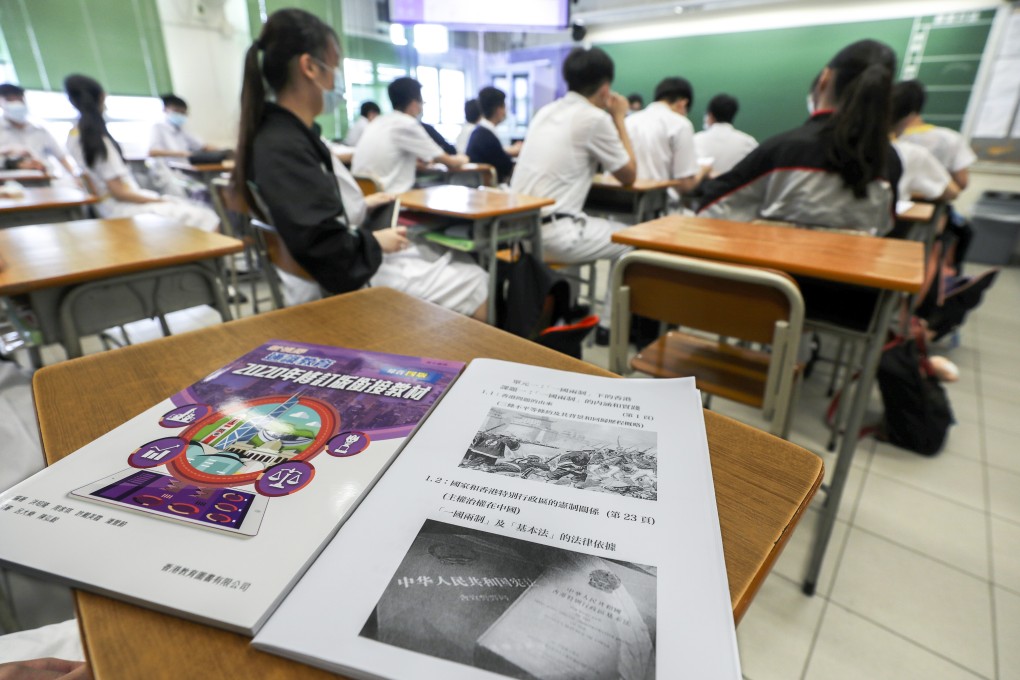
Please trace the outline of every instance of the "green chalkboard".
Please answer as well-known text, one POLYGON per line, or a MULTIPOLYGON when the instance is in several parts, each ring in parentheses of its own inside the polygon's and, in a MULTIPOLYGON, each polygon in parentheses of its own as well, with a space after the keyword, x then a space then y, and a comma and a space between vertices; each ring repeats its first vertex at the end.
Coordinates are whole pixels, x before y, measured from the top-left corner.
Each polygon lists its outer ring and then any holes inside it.
POLYGON ((664 76, 683 76, 692 82, 696 98, 688 116, 699 130, 706 105, 715 94, 726 92, 741 102, 736 126, 761 140, 801 124, 808 116, 805 99, 813 78, 840 48, 859 39, 872 38, 889 44, 897 54, 901 75, 920 77, 930 89, 926 118, 934 123, 959 130, 995 10, 942 17, 924 17, 683 37, 636 42, 599 44, 612 56, 616 66, 615 90, 624 94, 639 92, 650 102, 656 85, 664 76))

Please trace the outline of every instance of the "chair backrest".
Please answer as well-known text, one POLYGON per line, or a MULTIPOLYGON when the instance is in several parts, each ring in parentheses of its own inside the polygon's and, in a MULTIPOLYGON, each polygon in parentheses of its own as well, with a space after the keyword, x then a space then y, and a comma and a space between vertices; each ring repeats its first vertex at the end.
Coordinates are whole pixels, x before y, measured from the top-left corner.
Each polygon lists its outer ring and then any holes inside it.
MULTIPOLYGON (((254 206, 249 206, 249 223, 260 259, 268 260, 264 265, 271 263, 285 272, 309 281, 315 280, 293 257, 271 220, 271 213, 256 184, 249 181, 248 186, 254 206)), ((267 267, 267 276, 273 297, 278 307, 282 307, 282 298, 281 285, 272 269, 267 267)))
POLYGON ((364 175, 355 175, 354 177, 356 182, 364 195, 367 196, 376 193, 382 192, 382 185, 375 177, 364 175))
POLYGON ((669 323, 702 330, 721 335, 768 344, 772 342, 776 321, 787 321, 791 327, 803 325, 803 302, 796 284, 789 275, 777 271, 729 264, 649 251, 635 251, 622 257, 614 272, 613 291, 625 285, 629 290, 629 312, 669 323))
POLYGON ((452 185, 460 186, 477 187, 481 186, 494 187, 497 185, 497 175, 494 167, 490 164, 478 163, 470 163, 462 166, 458 169, 449 171, 447 178, 447 182, 452 185))

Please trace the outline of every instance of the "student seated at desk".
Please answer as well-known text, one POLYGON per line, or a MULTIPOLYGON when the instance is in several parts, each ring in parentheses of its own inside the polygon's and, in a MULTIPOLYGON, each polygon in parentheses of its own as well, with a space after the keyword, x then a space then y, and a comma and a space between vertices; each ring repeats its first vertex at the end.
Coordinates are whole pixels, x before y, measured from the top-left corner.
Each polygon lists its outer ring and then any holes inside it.
POLYGON ((353 174, 375 176, 381 183, 384 191, 399 194, 407 191, 414 187, 416 169, 418 161, 443 163, 453 170, 470 161, 466 156, 446 152, 432 139, 419 120, 423 109, 421 82, 404 76, 395 80, 387 88, 393 111, 379 117, 365 130, 355 150, 352 166, 353 174))
POLYGON ((343 141, 344 145, 355 148, 357 144, 368 125, 373 121, 381 114, 381 110, 378 104, 373 101, 364 101, 360 108, 360 116, 352 125, 343 141))
POLYGON ((462 126, 454 145, 457 153, 466 154, 468 143, 482 116, 482 110, 478 99, 471 99, 466 102, 464 107, 465 115, 465 122, 462 126))
POLYGON ((5 160, 5 169, 31 169, 44 171, 58 179, 54 183, 77 187, 77 182, 74 178, 77 173, 66 152, 46 129, 28 119, 29 110, 25 101, 25 92, 23 88, 9 83, 0 84, 0 107, 4 111, 0 123, 0 154, 5 160), (49 161, 56 161, 66 174, 61 173, 49 161))
POLYGON ((817 110, 802 126, 766 140, 730 171, 703 184, 703 198, 699 215, 739 221, 767 220, 787 222, 803 226, 851 230, 882 235, 893 227, 898 183, 903 169, 889 141, 892 78, 895 70, 895 54, 886 44, 864 39, 841 50, 820 73, 812 96, 817 110))
POLYGON ((704 128, 693 136, 698 158, 711 158, 711 176, 715 177, 729 171, 741 160, 758 146, 757 141, 751 136, 735 128, 732 123, 739 109, 739 103, 735 98, 725 94, 717 94, 709 103, 704 119, 704 128))
POLYGON ((599 164, 626 186, 636 180, 635 158, 624 120, 629 109, 627 99, 610 89, 614 74, 614 63, 602 49, 576 47, 567 55, 561 68, 570 91, 565 96, 541 108, 535 116, 527 132, 510 185, 514 193, 554 199, 557 203, 543 210, 542 244, 544 259, 567 264, 582 263, 604 258, 615 259, 627 252, 627 248, 611 242, 611 234, 625 226, 615 221, 584 215, 583 206, 599 164))
POLYGON ((482 163, 492 165, 497 172, 498 182, 503 183, 507 182, 514 169, 512 156, 520 154, 520 142, 505 150, 495 133, 496 128, 506 117, 506 94, 495 87, 484 87, 479 93, 478 101, 482 115, 467 144, 467 155, 473 163, 482 163))
MULTIPOLYGON (((924 121, 922 113, 926 100, 926 92, 923 84, 916 80, 908 80, 896 84, 893 91, 895 112, 902 129, 898 139, 904 144, 913 144, 926 148, 947 170, 960 190, 966 189, 969 182, 969 168, 976 160, 976 156, 965 138, 958 132, 948 128, 931 125, 924 121)), ((951 245, 954 267, 960 271, 966 253, 973 236, 973 227, 951 208, 946 230, 956 243, 951 245)))
POLYGON ((694 128, 686 115, 693 100, 693 90, 686 78, 670 77, 660 81, 655 90, 655 101, 644 109, 627 117, 626 128, 632 142, 637 166, 637 178, 644 180, 676 180, 676 188, 683 193, 688 193, 695 189, 709 172, 709 167, 699 168, 694 141, 694 128))
MULTIPOLYGON (((274 11, 246 55, 239 139, 233 184, 254 205, 247 182, 253 181, 269 209, 274 224, 292 257, 331 295, 355 290, 369 283, 391 287, 476 318, 485 318, 488 277, 479 266, 456 257, 451 251, 440 252, 409 243, 402 228, 387 228, 372 232, 359 225, 367 210, 360 193, 349 191, 354 181, 344 174, 313 127, 315 118, 342 97, 341 55, 336 32, 315 16, 298 8, 274 11), (275 101, 268 101, 263 82, 268 84, 275 101)), ((362 144, 386 121, 384 115, 367 128, 362 144)), ((422 136, 423 132, 415 119, 402 113, 422 136)))
POLYGON ((119 146, 108 133, 103 116, 105 93, 101 85, 90 77, 76 74, 65 78, 64 86, 69 99, 81 116, 70 132, 67 143, 68 152, 82 168, 91 185, 90 189, 102 200, 96 206, 101 218, 124 217, 147 213, 156 214, 176 220, 183 225, 213 232, 219 228, 219 219, 213 210, 177 197, 163 195, 140 189, 123 159, 119 146))
POLYGON ((188 116, 188 107, 186 101, 173 94, 164 94, 161 98, 164 104, 164 120, 158 121, 153 125, 150 137, 149 155, 153 157, 171 157, 186 158, 199 151, 206 150, 214 150, 214 147, 205 144, 193 134, 184 129, 188 116))

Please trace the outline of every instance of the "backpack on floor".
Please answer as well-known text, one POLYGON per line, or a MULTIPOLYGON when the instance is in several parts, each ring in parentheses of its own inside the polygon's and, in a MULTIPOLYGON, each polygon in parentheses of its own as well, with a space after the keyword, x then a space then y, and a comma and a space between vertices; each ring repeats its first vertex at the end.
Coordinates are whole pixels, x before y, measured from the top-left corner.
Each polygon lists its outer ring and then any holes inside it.
POLYGON ((936 454, 943 448, 948 430, 954 419, 946 392, 936 377, 927 353, 924 327, 914 319, 911 325, 911 337, 898 337, 886 345, 878 367, 877 380, 885 408, 882 431, 885 440, 899 447, 930 456, 936 454))

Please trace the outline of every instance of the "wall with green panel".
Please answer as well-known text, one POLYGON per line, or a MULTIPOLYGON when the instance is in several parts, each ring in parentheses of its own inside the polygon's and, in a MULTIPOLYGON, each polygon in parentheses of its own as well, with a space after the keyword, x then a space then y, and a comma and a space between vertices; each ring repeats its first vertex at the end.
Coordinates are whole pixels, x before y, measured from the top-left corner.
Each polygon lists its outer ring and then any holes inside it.
MULTIPOLYGON (((900 63, 904 59, 916 20, 903 19, 672 38, 629 43, 599 44, 614 60, 616 68, 615 90, 625 94, 638 91, 650 102, 656 84, 665 76, 679 75, 690 79, 696 97, 689 116, 698 130, 710 97, 722 91, 739 99, 741 108, 735 124, 760 140, 801 124, 808 117, 805 99, 813 78, 840 48, 859 39, 872 38, 891 45, 900 63)), ((982 12, 978 24, 941 27, 930 31, 918 75, 931 89, 927 111, 935 123, 960 128, 994 11, 982 12), (955 55, 977 55, 970 59, 958 59, 955 55)))
POLYGON ((155 0, 4 0, 0 5, 0 19, 9 52, 21 85, 30 89, 59 91, 66 76, 73 73, 82 73, 97 78, 110 94, 154 96, 173 89, 155 0))

